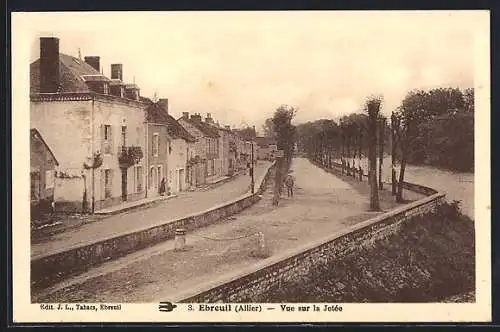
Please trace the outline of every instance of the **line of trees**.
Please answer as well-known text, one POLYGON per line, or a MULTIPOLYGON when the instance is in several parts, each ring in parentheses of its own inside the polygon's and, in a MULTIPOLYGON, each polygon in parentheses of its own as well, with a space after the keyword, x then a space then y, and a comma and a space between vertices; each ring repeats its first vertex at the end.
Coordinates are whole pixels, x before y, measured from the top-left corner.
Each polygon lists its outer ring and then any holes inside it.
MULTIPOLYGON (((438 88, 427 91, 421 90, 410 91, 402 101, 400 106, 392 112, 390 120, 381 116, 381 98, 368 98, 364 113, 354 113, 343 117, 337 122, 333 120, 320 120, 297 125, 297 139, 299 150, 313 160, 327 167, 332 167, 332 159, 340 159, 342 164, 342 172, 362 179, 361 158, 368 156, 370 166, 368 172, 371 186, 382 188, 381 172, 384 154, 392 155, 392 191, 398 201, 403 201, 403 186, 406 164, 417 164, 429 165, 456 171, 474 171, 474 89, 467 89, 463 91, 453 88, 438 88), (400 174, 396 179, 396 164, 400 164, 400 174), (379 176, 377 181, 377 170, 379 176)), ((370 200, 372 209, 377 210, 376 194, 373 192, 370 200)))

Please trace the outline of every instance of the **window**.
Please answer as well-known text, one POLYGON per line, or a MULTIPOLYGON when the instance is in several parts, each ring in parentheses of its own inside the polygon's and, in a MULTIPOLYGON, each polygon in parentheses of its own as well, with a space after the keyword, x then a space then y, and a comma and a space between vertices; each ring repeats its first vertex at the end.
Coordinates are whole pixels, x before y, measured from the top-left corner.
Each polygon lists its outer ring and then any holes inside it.
POLYGON ((153 136, 152 155, 154 156, 158 156, 159 146, 159 135, 158 133, 154 133, 153 136))
POLYGON ((104 94, 109 94, 109 91, 108 84, 104 84, 104 89, 103 90, 104 94))
POLYGON ((112 129, 111 125, 104 125, 103 128, 103 150, 105 154, 112 154, 112 129))
POLYGON ((31 189, 30 191, 31 195, 31 199, 32 201, 36 201, 39 200, 39 195, 40 177, 40 173, 38 172, 31 172, 30 175, 30 180, 31 189))
POLYGON ((104 125, 104 140, 110 140, 111 134, 111 126, 109 125, 104 125))
POLYGON ((54 186, 54 170, 47 170, 45 173, 45 188, 48 189, 53 188, 54 186))
POLYGON ((135 184, 136 192, 140 192, 142 191, 143 181, 143 173, 142 166, 136 166, 135 169, 135 184))
POLYGON ((121 132, 122 146, 125 147, 126 145, 126 134, 127 128, 126 126, 122 126, 121 128, 121 132))

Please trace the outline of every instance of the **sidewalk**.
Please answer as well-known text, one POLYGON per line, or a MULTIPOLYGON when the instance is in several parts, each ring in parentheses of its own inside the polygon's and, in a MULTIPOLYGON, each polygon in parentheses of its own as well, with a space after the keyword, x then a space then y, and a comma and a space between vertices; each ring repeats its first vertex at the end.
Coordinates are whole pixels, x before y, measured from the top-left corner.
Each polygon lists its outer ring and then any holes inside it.
MULTIPOLYGON (((225 203, 250 191, 250 176, 238 176, 233 180, 219 185, 211 190, 206 191, 180 192, 175 199, 156 202, 145 208, 140 208, 105 217, 97 221, 83 225, 79 228, 73 229, 54 235, 47 241, 31 245, 31 259, 40 258, 81 246, 151 227, 159 225, 196 213, 204 211, 214 206, 225 203)), ((255 170, 255 177, 261 176, 270 164, 269 162, 259 162, 255 170)))
POLYGON ((150 197, 138 200, 115 205, 110 207, 95 211, 95 214, 99 215, 103 215, 112 214, 120 212, 124 212, 134 208, 146 205, 150 203, 162 201, 176 197, 178 195, 174 194, 167 196, 160 196, 150 197))

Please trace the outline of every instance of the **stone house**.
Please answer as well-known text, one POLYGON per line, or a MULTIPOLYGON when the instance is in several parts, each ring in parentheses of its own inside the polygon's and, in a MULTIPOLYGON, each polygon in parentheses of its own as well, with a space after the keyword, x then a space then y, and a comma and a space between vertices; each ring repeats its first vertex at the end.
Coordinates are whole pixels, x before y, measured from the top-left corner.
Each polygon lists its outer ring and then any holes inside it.
POLYGON ((172 116, 168 114, 168 99, 159 99, 157 103, 152 103, 148 106, 147 111, 148 134, 149 140, 148 146, 151 146, 152 153, 148 153, 148 169, 151 171, 149 183, 153 189, 152 195, 158 194, 158 186, 162 178, 165 178, 167 193, 175 193, 189 189, 189 179, 190 165, 188 165, 188 160, 194 157, 194 148, 195 138, 188 133, 172 116))
MULTIPOLYGON (((169 141, 167 123, 165 119, 165 114, 166 112, 161 105, 160 102, 165 102, 162 100, 157 103, 151 102, 146 110, 147 136, 146 161, 148 173, 147 178, 147 197, 154 197, 160 195, 160 186, 162 179, 167 183, 168 167, 169 141)), ((166 193, 168 191, 166 186, 165 186, 166 193)))
POLYGON ((145 162, 142 154, 145 149, 145 110, 147 106, 140 98, 139 88, 135 84, 127 85, 122 82, 122 64, 111 65, 111 80, 100 73, 100 58, 95 56, 82 59, 59 53, 59 39, 52 37, 41 37, 40 42, 40 58, 30 64, 30 126, 37 129, 58 157, 60 171, 67 176, 60 181, 56 191, 55 202, 55 210, 74 211, 93 211, 129 200, 135 200, 145 197, 145 162), (133 167, 124 168, 122 161, 130 157, 129 148, 136 152, 133 167))
POLYGON ((30 130, 30 196, 32 213, 32 217, 51 210, 51 206, 54 199, 54 195, 56 168, 59 164, 54 154, 41 135, 35 127, 30 130))
POLYGON ((183 112, 183 116, 177 120, 184 128, 187 132, 195 138, 194 149, 194 158, 191 159, 189 163, 191 166, 190 183, 194 186, 198 186, 206 183, 217 176, 216 171, 216 161, 219 157, 219 150, 218 146, 220 137, 217 128, 203 121, 201 115, 196 113, 191 115, 189 118, 189 112, 183 112))

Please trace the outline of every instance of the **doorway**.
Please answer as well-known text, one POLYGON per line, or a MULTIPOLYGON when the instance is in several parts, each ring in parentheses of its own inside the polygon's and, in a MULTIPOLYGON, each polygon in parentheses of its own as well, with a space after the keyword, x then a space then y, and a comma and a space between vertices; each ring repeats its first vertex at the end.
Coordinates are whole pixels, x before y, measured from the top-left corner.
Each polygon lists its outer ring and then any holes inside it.
POLYGON ((184 169, 180 169, 178 175, 178 190, 179 192, 184 190, 184 185, 183 187, 184 179, 184 169))

